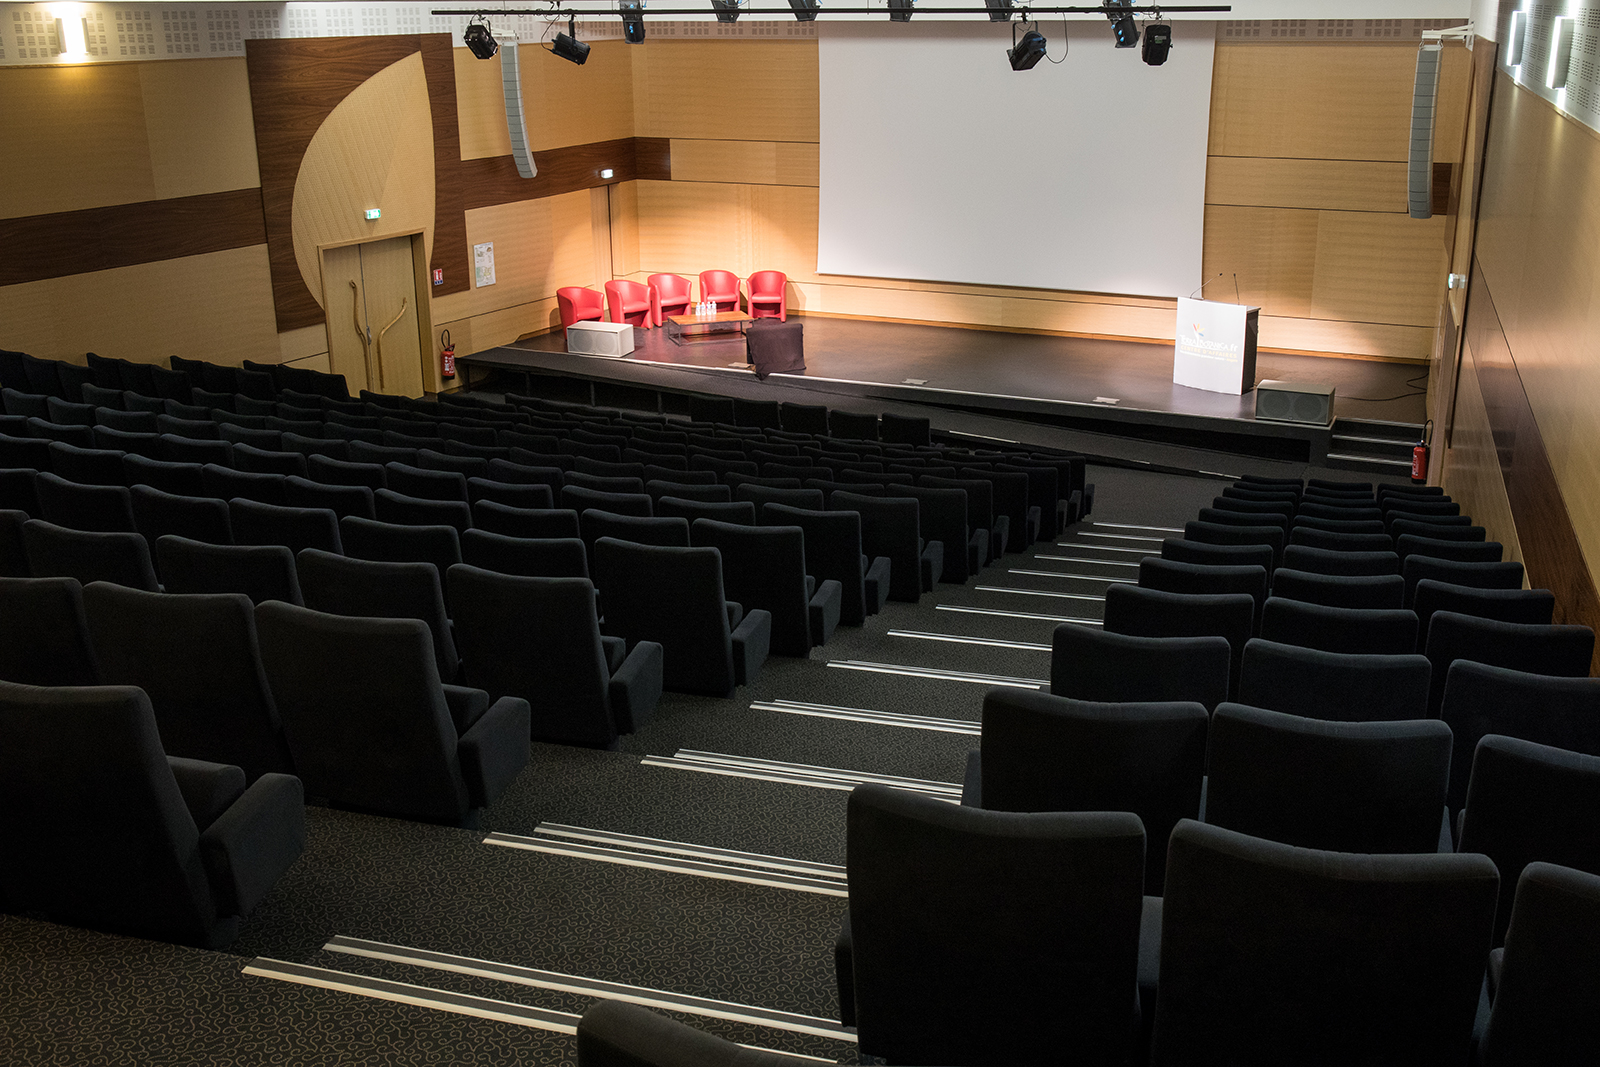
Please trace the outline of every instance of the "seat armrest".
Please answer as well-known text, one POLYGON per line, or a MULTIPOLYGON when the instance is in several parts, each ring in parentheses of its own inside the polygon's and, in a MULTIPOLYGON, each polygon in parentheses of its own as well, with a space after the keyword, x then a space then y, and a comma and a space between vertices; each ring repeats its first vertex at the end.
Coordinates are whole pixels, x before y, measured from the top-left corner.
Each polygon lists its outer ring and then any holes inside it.
POLYGON ((1503 946, 1491 950, 1488 959, 1486 978, 1488 995, 1492 1002, 1500 983, 1504 964, 1505 949, 1503 946))
POLYGON ((497 798, 528 762, 531 727, 531 710, 528 701, 515 697, 503 697, 492 705, 460 740, 457 752, 472 807, 486 807, 497 798))
POLYGON ((1086 516, 1092 512, 1095 492, 1095 484, 1086 484, 1083 490, 1083 505, 1080 513, 1080 517, 1086 516))
POLYGON ((731 636, 736 685, 746 685, 758 672, 769 655, 772 618, 770 612, 763 609, 752 609, 731 636))
POLYGON ((219 915, 249 915, 303 852, 306 840, 304 790, 298 777, 267 772, 248 788, 199 838, 201 855, 219 915))
POLYGON ((1451 820, 1448 805, 1444 805, 1437 850, 1441 853, 1452 853, 1454 849, 1454 840, 1451 829, 1451 820))
POLYGON ((601 636, 602 647, 606 660, 608 672, 614 674, 620 669, 627 656, 626 641, 622 637, 601 636))
POLYGON ((944 545, 942 541, 934 540, 927 542, 919 557, 922 592, 931 592, 935 584, 943 577, 944 545))
POLYGON ((579 1062, 597 1067, 797 1067, 804 1067, 808 1060, 777 1053, 759 1052, 697 1029, 643 1007, 622 1001, 602 1000, 593 1004, 576 1024, 576 1048, 579 1062))
POLYGON ((734 601, 725 601, 725 608, 728 619, 728 623, 730 630, 736 629, 740 624, 745 614, 743 606, 739 603, 734 601))
POLYGON ((1078 490, 1072 490, 1065 501, 1059 502, 1064 508, 1062 518, 1063 528, 1073 525, 1083 517, 1083 493, 1078 490))
POLYGON ((853 938, 850 913, 846 907, 836 938, 834 953, 837 986, 841 1023, 845 1026, 856 1026, 853 962, 853 938))
POLYGON ((962 791, 960 805, 978 808, 982 808, 981 789, 981 750, 975 749, 969 751, 967 755, 962 791))
POLYGON ((1037 506, 1029 506, 1026 513, 1026 540, 1025 544, 1030 545, 1040 539, 1042 522, 1041 509, 1037 506))
POLYGON ((867 614, 876 614, 882 611, 888 599, 891 563, 890 558, 881 556, 873 559, 867 568, 864 576, 867 614))
POLYGON ((168 755, 167 760, 186 806, 198 829, 203 832, 215 822, 245 791, 245 774, 239 767, 168 755))
POLYGON ((1010 541, 1009 522, 1009 515, 999 515, 995 520, 991 529, 990 545, 991 559, 996 559, 1005 554, 1010 541))
POLYGON ((973 531, 968 543, 968 571, 970 575, 975 575, 990 562, 989 555, 989 531, 984 529, 978 529, 973 531))
POLYGON ((652 716, 663 690, 664 649, 661 644, 649 641, 639 641, 623 663, 613 674, 608 684, 608 694, 614 727, 618 733, 633 733, 652 716))
POLYGON ((806 596, 808 601, 813 597, 816 591, 816 580, 813 575, 805 574, 806 596))
MULTIPOLYGON (((809 597, 808 605, 811 641, 813 646, 823 645, 834 632, 840 620, 842 608, 842 583, 833 579, 828 579, 809 597)), ((808 577, 808 585, 813 581, 808 577)))
POLYGON ((445 684, 442 688, 446 703, 459 736, 471 729, 489 708, 489 694, 483 690, 460 686, 445 684))

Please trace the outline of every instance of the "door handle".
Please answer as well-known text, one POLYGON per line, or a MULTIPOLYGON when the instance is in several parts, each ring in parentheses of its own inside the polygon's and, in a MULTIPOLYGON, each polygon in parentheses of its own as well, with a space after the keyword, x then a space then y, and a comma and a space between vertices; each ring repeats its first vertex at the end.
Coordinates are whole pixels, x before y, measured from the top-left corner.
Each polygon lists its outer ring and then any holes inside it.
POLYGON ((403 318, 408 306, 409 298, 403 298, 400 310, 394 318, 384 327, 379 332, 376 343, 378 364, 378 378, 380 391, 383 387, 383 370, 382 341, 385 334, 403 318))

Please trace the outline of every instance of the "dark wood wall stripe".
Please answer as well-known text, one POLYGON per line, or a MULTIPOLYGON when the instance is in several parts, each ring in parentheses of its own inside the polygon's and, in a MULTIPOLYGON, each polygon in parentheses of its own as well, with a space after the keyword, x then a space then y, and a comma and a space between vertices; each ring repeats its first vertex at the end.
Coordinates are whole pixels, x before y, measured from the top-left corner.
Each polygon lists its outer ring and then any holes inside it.
POLYGON ((323 323, 323 309, 302 280, 292 244, 292 206, 296 180, 306 150, 316 132, 337 105, 368 78, 420 49, 420 37, 414 35, 343 38, 262 39, 246 41, 246 58, 261 179, 261 188, 278 331, 284 331, 323 323))
POLYGON ((521 178, 511 157, 503 156, 461 161, 465 206, 470 209, 541 198, 646 177, 658 177, 661 170, 660 157, 665 156, 667 176, 670 177, 670 140, 658 138, 626 138, 538 151, 533 154, 538 174, 529 180, 521 178), (641 155, 646 159, 648 174, 640 174, 639 159, 641 155), (613 169, 612 179, 600 178, 601 169, 613 169))
POLYGON ((231 191, 0 220, 0 285, 16 284, 263 244, 266 240, 260 188, 231 191))
POLYGON ((443 283, 431 286, 432 294, 439 296, 467 291, 470 287, 471 263, 466 238, 457 100, 454 73, 453 38, 445 34, 428 34, 420 38, 426 80, 430 101, 435 157, 435 214, 430 266, 430 281, 434 271, 443 270, 443 283))
MULTIPOLYGON (((1582 624, 1600 631, 1600 597, 1582 551, 1512 353, 1480 265, 1474 259, 1466 331, 1471 360, 1463 372, 1475 372, 1482 390, 1530 586, 1550 589, 1556 597, 1555 621, 1582 624)), ((1600 669, 1599 649, 1591 673, 1600 669)))

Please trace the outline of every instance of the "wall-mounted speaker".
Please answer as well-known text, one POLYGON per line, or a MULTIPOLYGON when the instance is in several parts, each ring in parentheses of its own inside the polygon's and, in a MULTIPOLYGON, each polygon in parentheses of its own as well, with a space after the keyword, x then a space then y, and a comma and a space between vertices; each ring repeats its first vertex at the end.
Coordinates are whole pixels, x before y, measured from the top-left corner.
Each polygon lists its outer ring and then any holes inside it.
POLYGON ((531 154, 525 123, 523 99, 521 89, 519 56, 516 38, 502 33, 501 37, 507 46, 500 50, 503 92, 507 126, 513 155, 520 177, 529 179, 537 176, 537 169, 531 154))
POLYGON ((1418 51, 1413 94, 1408 173, 1408 209, 1410 217, 1420 219, 1432 218, 1433 180, 1432 152, 1434 137, 1435 113, 1439 72, 1443 46, 1439 40, 1425 40, 1418 51))
POLYGON ((1256 387, 1255 419, 1322 426, 1332 425, 1335 390, 1332 386, 1271 380, 1263 380, 1256 387))

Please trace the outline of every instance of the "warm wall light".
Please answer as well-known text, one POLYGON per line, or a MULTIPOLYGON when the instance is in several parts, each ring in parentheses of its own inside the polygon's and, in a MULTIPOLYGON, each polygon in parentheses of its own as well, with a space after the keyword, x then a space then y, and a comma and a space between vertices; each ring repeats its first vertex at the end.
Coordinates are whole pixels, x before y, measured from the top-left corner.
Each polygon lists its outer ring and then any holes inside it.
POLYGON ((87 57, 87 33, 85 28, 80 3, 54 3, 49 10, 55 21, 58 46, 62 57, 69 60, 80 60, 87 57))
POLYGON ((1520 66, 1523 60, 1528 18, 1528 12, 1518 10, 1511 13, 1506 46, 1506 61, 1509 66, 1520 66))
POLYGON ((1546 85, 1552 89, 1564 89, 1567 84, 1576 27, 1576 19, 1572 16, 1558 16, 1553 20, 1549 60, 1545 76, 1546 85))

